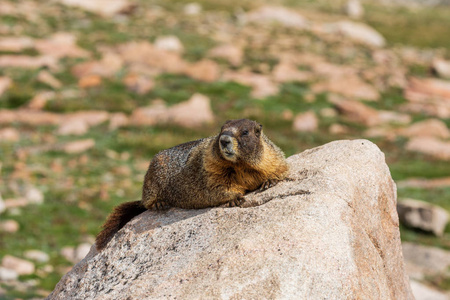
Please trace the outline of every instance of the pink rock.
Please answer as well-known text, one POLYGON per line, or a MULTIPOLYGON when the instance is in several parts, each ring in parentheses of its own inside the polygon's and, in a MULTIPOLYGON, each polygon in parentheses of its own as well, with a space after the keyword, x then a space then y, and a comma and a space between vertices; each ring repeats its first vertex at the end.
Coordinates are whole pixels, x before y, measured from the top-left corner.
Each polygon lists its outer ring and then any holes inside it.
POLYGON ((426 136, 431 137, 435 137, 443 139, 446 139, 450 137, 450 131, 447 127, 445 123, 437 119, 429 119, 419 122, 415 123, 408 127, 403 129, 399 130, 399 134, 408 137, 426 136))
POLYGON ((273 79, 277 82, 288 82, 293 81, 302 82, 307 81, 312 79, 312 74, 309 72, 302 71, 298 70, 296 66, 289 63, 284 63, 282 62, 275 66, 275 67, 272 73, 273 79))
POLYGON ((128 89, 141 95, 145 94, 152 90, 155 84, 153 80, 152 79, 145 76, 134 74, 129 74, 124 78, 124 82, 128 89))
POLYGON ((48 101, 54 99, 55 97, 55 92, 51 91, 44 91, 36 94, 34 96, 27 105, 28 108, 33 109, 39 110, 43 108, 44 108, 48 101))
POLYGON ((345 117, 351 121, 362 124, 368 126, 373 126, 379 124, 380 122, 378 111, 360 102, 353 100, 345 100, 338 97, 330 97, 329 101, 335 105, 340 114, 344 115, 345 117))
POLYGON ((95 140, 91 139, 86 139, 84 140, 80 140, 67 143, 62 147, 62 150, 70 154, 76 154, 85 152, 95 146, 95 140))
POLYGON ((10 110, 4 109, 0 111, 0 124, 8 124, 14 122, 18 122, 27 124, 35 126, 38 125, 54 125, 59 123, 61 117, 59 114, 47 112, 31 110, 24 109, 14 110, 10 110))
POLYGON ((95 126, 100 124, 108 120, 109 116, 109 114, 107 111, 93 110, 91 111, 80 111, 63 115, 61 117, 64 119, 59 123, 63 123, 68 120, 70 121, 79 120, 80 120, 84 122, 89 126, 95 126))
POLYGON ((404 91, 404 97, 410 101, 410 103, 404 105, 400 108, 405 111, 417 113, 423 113, 441 118, 450 118, 450 82, 437 79, 429 79, 410 78, 408 86, 404 91))
POLYGON ((19 226, 20 227, 18 222, 14 220, 5 220, 0 222, 0 231, 11 233, 17 232, 19 230, 19 226))
POLYGON ((373 28, 365 24, 356 22, 348 21, 339 21, 339 22, 328 24, 326 25, 327 29, 326 30, 331 33, 339 33, 353 40, 369 45, 377 47, 382 47, 386 44, 384 37, 373 28))
POLYGON ((145 41, 140 42, 131 42, 117 46, 119 54, 126 64, 136 65, 144 65, 160 72, 181 73, 185 71, 188 64, 181 58, 179 54, 155 48, 153 45, 145 41))
POLYGON ((280 24, 284 26, 289 27, 300 29, 305 29, 308 25, 307 20, 301 15, 293 10, 280 6, 263 6, 246 14, 245 19, 246 21, 251 22, 267 24, 276 23, 280 24))
POLYGON ((64 122, 61 123, 57 131, 58 136, 59 135, 83 135, 87 133, 89 129, 89 127, 87 123, 83 120, 77 119, 73 119, 75 120, 68 120, 64 122))
POLYGON ((427 179, 425 178, 411 178, 400 181, 397 182, 397 186, 400 188, 412 187, 415 188, 421 188, 430 189, 446 187, 450 187, 450 177, 444 177, 442 178, 427 179))
POLYGON ((20 135, 19 131, 14 128, 8 127, 6 128, 4 128, 0 129, 0 141, 16 142, 17 141, 20 139, 20 135))
POLYGON ((154 44, 157 49, 165 50, 166 51, 178 53, 182 53, 184 50, 184 48, 180 40, 175 36, 161 36, 156 39, 154 44))
POLYGON ((1 77, 0 78, 0 96, 11 86, 12 82, 12 81, 9 77, 3 76, 1 77))
POLYGON ((37 79, 41 82, 46 84, 55 89, 61 88, 62 87, 62 83, 57 79, 49 72, 45 70, 43 70, 39 72, 37 79))
POLYGON ((243 57, 243 53, 242 48, 239 47, 235 45, 229 44, 224 44, 216 47, 212 49, 208 52, 208 56, 216 58, 220 58, 225 59, 235 66, 238 66, 242 64, 243 57))
POLYGON ((76 38, 73 34, 65 32, 60 32, 53 34, 50 38, 42 40, 35 40, 35 48, 41 53, 58 59, 64 57, 86 58, 90 56, 89 52, 81 48, 76 45, 76 38))
POLYGON ((385 123, 403 124, 408 124, 412 121, 410 120, 412 119, 410 115, 391 111, 379 110, 378 113, 380 121, 380 123, 385 123))
POLYGON ((432 67, 435 72, 441 77, 446 78, 450 78, 450 61, 441 59, 435 59, 432 64, 432 67))
POLYGON ((433 137, 414 137, 406 144, 406 149, 410 151, 418 152, 429 155, 436 158, 444 160, 450 160, 450 142, 445 142, 433 137))
POLYGON ((313 111, 309 111, 295 116, 293 124, 293 130, 299 132, 313 132, 317 130, 318 126, 318 120, 314 112, 313 111))
POLYGON ((149 106, 145 107, 141 107, 134 110, 129 120, 129 125, 142 126, 153 126, 157 124, 167 123, 169 117, 168 114, 168 108, 163 100, 156 100, 149 106))
POLYGON ((233 81, 237 82, 241 84, 250 86, 253 88, 251 93, 252 97, 257 98, 263 98, 277 94, 279 90, 278 86, 267 76, 259 74, 244 71, 236 72, 232 71, 228 71, 223 74, 222 79, 226 81, 233 81))
POLYGON ((95 87, 100 86, 102 82, 102 78, 98 75, 94 74, 89 74, 91 75, 87 75, 80 78, 78 82, 78 86, 83 89, 91 88, 95 87))
POLYGON ((34 42, 32 38, 24 36, 22 37, 1 37, 0 40, 0 51, 9 52, 20 52, 26 49, 31 48, 34 46, 34 42))
POLYGON ((329 92, 337 93, 350 98, 374 101, 378 100, 380 96, 378 90, 371 85, 363 81, 357 76, 344 76, 342 77, 332 77, 324 81, 316 83, 311 87, 312 91, 316 93, 329 92))
POLYGON ((219 67, 217 63, 211 60, 205 60, 207 59, 188 65, 185 70, 185 74, 193 78, 201 81, 210 82, 216 81, 220 75, 219 71, 219 67))
POLYGON ((177 104, 173 106, 168 109, 168 118, 170 122, 184 127, 190 128, 197 127, 210 123, 214 122, 214 116, 210 104, 210 99, 204 95, 196 93, 188 100, 184 102, 177 104))
POLYGON ((117 14, 129 11, 134 7, 129 1, 125 0, 57 0, 61 3, 67 6, 73 7, 77 7, 93 13, 98 14, 104 17, 111 17, 117 14))
POLYGON ((0 67, 4 68, 7 67, 14 67, 21 68, 34 69, 44 67, 48 67, 51 69, 56 69, 58 60, 54 57, 46 55, 42 56, 37 56, 15 55, 0 55, 0 67))
POLYGON ((108 125, 109 130, 115 130, 121 127, 125 126, 129 124, 129 119, 126 114, 122 113, 111 113, 109 121, 110 121, 109 126, 108 125))
POLYGON ((347 126, 335 123, 336 124, 332 124, 329 128, 329 133, 335 135, 339 135, 348 134, 350 130, 349 129, 347 126))
POLYGON ((72 74, 79 78, 89 75, 97 75, 102 77, 106 77, 108 78, 113 76, 122 69, 123 65, 123 59, 118 55, 114 53, 108 52, 103 55, 102 60, 96 61, 90 61, 81 63, 74 66, 71 70, 72 74))
POLYGON ((5 255, 2 260, 2 266, 5 268, 10 269, 15 271, 20 275, 29 275, 34 273, 35 269, 35 268, 34 264, 26 260, 21 259, 10 255, 5 255))

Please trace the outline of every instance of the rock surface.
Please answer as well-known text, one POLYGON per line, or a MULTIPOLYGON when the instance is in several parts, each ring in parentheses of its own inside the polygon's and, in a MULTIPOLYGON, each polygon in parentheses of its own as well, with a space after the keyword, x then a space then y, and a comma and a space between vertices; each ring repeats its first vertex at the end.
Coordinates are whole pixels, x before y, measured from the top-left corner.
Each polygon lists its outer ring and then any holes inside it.
POLYGON ((423 230, 434 234, 441 237, 443 234, 449 218, 447 211, 439 206, 423 201, 411 199, 401 199, 398 203, 397 208, 400 221, 406 226, 423 230))
POLYGON ((171 209, 164 212, 147 211, 132 220, 116 235, 102 252, 98 253, 93 246, 86 257, 61 279, 48 299, 176 299, 264 299, 413 299, 403 261, 396 208, 396 189, 382 152, 372 143, 366 140, 333 142, 288 158, 291 169, 288 179, 263 192, 249 194, 244 208, 213 208, 198 210, 171 209))

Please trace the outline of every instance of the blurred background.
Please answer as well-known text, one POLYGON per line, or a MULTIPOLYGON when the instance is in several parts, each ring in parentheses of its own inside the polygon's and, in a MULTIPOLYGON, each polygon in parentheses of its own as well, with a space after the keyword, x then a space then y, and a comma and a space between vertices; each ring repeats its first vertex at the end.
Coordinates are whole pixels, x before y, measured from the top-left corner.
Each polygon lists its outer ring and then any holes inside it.
POLYGON ((450 228, 447 224, 450 198, 450 1, 428 0, 368 1, 244 0, 215 1, 135 0, 0 0, 0 299, 41 299, 48 295, 64 273, 85 256, 111 208, 122 202, 140 199, 142 182, 150 159, 160 150, 188 141, 216 134, 224 120, 249 117, 263 124, 265 132, 288 156, 334 140, 365 138, 377 144, 383 152, 397 186, 404 256, 417 299, 448 299, 450 294, 450 228))

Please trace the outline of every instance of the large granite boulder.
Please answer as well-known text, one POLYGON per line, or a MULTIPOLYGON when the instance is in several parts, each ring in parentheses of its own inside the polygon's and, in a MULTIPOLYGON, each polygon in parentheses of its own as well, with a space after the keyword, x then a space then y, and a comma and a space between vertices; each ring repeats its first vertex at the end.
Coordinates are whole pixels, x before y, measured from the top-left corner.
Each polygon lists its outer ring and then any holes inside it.
POLYGON ((291 169, 288 179, 263 192, 247 194, 248 203, 242 208, 213 208, 198 210, 171 209, 165 212, 148 211, 133 219, 116 235, 102 252, 98 253, 94 246, 86 257, 61 279, 48 299, 384 299, 413 299, 403 261, 396 208, 396 186, 392 179, 383 154, 376 145, 366 140, 333 142, 292 156, 288 159, 291 169))

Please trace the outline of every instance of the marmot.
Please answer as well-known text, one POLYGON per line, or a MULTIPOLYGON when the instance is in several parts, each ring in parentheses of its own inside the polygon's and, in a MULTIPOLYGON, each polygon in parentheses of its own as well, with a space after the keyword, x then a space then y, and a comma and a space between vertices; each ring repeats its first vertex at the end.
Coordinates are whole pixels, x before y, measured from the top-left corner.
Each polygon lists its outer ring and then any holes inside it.
POLYGON ((152 159, 145 177, 143 187, 142 200, 124 203, 116 207, 103 226, 103 229, 96 238, 96 246, 98 250, 103 249, 115 233, 119 231, 132 218, 148 209, 157 210, 173 207, 194 209, 212 207, 227 204, 231 206, 239 206, 244 200, 244 194, 257 189, 267 189, 286 177, 288 170, 288 166, 283 152, 263 134, 261 125, 257 122, 245 119, 227 121, 222 127, 218 135, 182 144, 160 152, 152 159))

